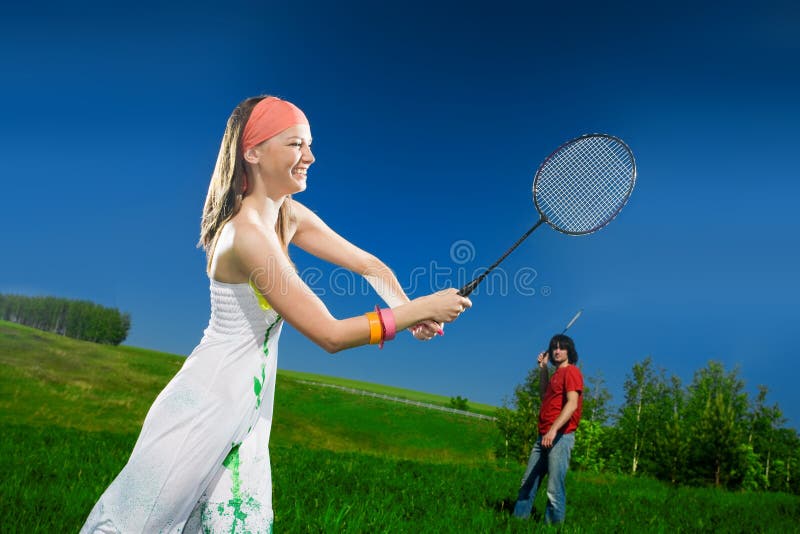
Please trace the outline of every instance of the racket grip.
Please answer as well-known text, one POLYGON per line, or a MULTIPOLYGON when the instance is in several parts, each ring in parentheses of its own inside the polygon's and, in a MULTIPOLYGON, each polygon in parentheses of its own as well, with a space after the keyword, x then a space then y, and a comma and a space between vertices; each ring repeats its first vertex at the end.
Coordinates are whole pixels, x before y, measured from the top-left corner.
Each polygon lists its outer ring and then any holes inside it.
POLYGON ((467 284, 458 291, 459 296, 468 297, 477 286, 480 281, 480 278, 474 280, 467 284))

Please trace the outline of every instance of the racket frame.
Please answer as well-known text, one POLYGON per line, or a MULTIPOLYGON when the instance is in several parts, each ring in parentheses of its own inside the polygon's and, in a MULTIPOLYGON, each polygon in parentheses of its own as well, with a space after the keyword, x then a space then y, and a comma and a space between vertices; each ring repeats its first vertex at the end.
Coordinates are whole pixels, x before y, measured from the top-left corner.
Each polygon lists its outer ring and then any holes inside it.
POLYGON ((620 212, 627 203, 634 188, 637 176, 637 170, 635 158, 633 153, 629 146, 620 138, 609 134, 597 133, 589 133, 572 139, 565 142, 554 150, 540 165, 534 177, 533 196, 534 204, 537 211, 548 225, 555 230, 564 234, 577 236, 590 234, 602 228, 612 221, 620 212), (545 216, 539 203, 536 195, 542 172, 550 161, 558 154, 567 147, 587 138, 597 138, 600 137, 609 139, 621 146, 627 153, 630 158, 632 168, 631 172, 632 176, 629 182, 629 186, 622 201, 614 212, 600 223, 589 230, 579 231, 572 231, 561 228, 557 226, 545 216))
POLYGON ((540 165, 535 175, 533 190, 534 204, 540 216, 539 220, 525 233, 493 264, 477 277, 462 287, 458 292, 462 296, 469 296, 474 290, 485 278, 494 269, 530 235, 542 224, 546 223, 556 231, 569 235, 586 235, 597 231, 601 229, 613 220, 627 203, 635 185, 637 173, 635 159, 632 151, 628 145, 618 137, 609 134, 594 133, 585 134, 567 141, 555 149, 540 165), (537 186, 543 170, 547 164, 554 156, 567 147, 584 139, 599 137, 610 139, 625 149, 630 157, 632 166, 630 183, 623 200, 612 214, 599 224, 587 231, 569 231, 561 228, 550 222, 540 207, 536 198, 537 186))

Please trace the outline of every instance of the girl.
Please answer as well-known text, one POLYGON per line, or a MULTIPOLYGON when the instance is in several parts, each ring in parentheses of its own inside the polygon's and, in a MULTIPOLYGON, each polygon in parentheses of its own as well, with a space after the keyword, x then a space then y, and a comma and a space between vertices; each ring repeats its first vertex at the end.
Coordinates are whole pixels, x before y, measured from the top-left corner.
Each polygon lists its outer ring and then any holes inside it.
POLYGON ((207 254, 211 297, 211 319, 200 342, 180 370, 154 401, 128 463, 97 502, 80 532, 272 532, 271 476, 268 449, 277 365, 278 340, 284 320, 330 353, 370 343, 381 344, 392 339, 397 331, 410 328, 417 339, 428 340, 472 304, 453 288, 409 301, 395 276, 383 262, 339 236, 310 210, 290 197, 306 188, 307 173, 314 160, 310 127, 304 113, 292 103, 273 97, 254 97, 240 103, 229 118, 209 188, 202 219, 200 242, 207 254), (389 307, 346 319, 335 319, 297 273, 286 251, 290 242, 314 255, 365 276, 389 307))

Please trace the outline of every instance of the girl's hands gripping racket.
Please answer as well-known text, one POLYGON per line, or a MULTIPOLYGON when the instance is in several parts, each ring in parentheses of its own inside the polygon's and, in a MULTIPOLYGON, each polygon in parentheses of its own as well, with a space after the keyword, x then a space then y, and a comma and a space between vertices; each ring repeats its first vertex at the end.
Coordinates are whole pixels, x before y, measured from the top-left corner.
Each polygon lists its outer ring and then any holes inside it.
POLYGON ((479 276, 459 290, 460 295, 468 296, 486 276, 544 222, 561 233, 572 235, 583 235, 592 233, 604 227, 618 214, 629 198, 636 182, 636 165, 632 151, 620 138, 604 134, 588 134, 568 141, 558 148, 543 161, 536 173, 533 186, 533 199, 541 219, 492 265, 479 276))

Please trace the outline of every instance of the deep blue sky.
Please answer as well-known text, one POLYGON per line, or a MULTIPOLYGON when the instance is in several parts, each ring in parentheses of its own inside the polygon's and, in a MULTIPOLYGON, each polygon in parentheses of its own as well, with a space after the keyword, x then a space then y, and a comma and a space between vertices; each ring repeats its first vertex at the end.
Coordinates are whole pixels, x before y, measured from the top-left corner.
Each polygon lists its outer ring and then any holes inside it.
MULTIPOLYGON (((311 121, 316 158, 301 199, 343 235, 386 261, 414 296, 462 282, 478 268, 488 265, 537 219, 530 195, 533 175, 541 160, 562 141, 596 130, 621 136, 633 147, 639 167, 638 187, 620 217, 598 234, 574 239, 543 227, 502 265, 511 286, 473 294, 474 307, 433 342, 421 344, 407 335, 382 350, 367 346, 331 357, 287 327, 280 350, 280 367, 365 380, 496 404, 512 393, 548 340, 581 307, 586 312, 572 330, 586 375, 603 374, 617 404, 627 372, 646 356, 687 382, 711 358, 731 369, 738 366, 750 392, 765 383, 795 428, 800 424, 795 335, 800 313, 797 139, 800 118, 800 9, 792 2, 668 3, 647 7, 647 3, 396 3, 387 7, 370 2, 181 4, 78 2, 65 7, 36 3, 34 7, 4 6, 0 14, 2 190, 0 292, 87 299, 132 313, 133 324, 127 344, 188 355, 209 319, 204 254, 195 247, 203 201, 227 116, 240 99, 260 93, 276 94, 302 106, 311 121), (532 296, 513 289, 513 277, 535 272, 532 296), (466 263, 450 252, 468 240, 466 263), (425 275, 411 288, 412 272, 425 275)), ((376 304, 376 296, 358 284, 349 296, 337 295, 350 278, 296 250, 292 257, 337 317, 360 314, 376 304)))

